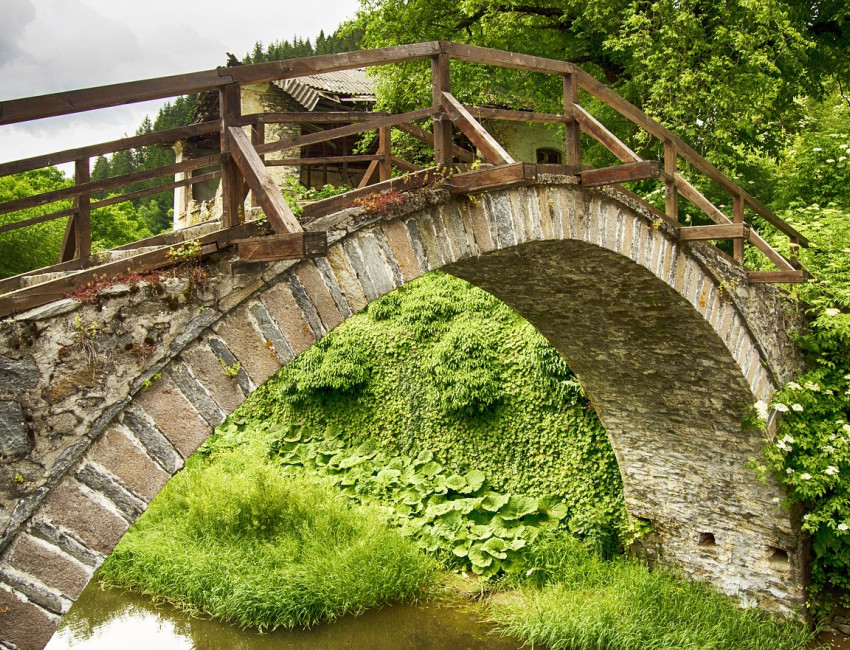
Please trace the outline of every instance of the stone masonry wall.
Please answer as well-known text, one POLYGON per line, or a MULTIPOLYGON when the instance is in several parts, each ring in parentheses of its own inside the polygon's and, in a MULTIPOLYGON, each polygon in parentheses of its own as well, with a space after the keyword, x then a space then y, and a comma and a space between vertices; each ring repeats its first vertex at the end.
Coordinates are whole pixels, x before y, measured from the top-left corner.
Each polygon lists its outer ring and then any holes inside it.
POLYGON ((229 258, 213 260, 211 279, 192 289, 182 280, 110 288, 94 306, 65 299, 3 322, 0 349, 0 416, 3 420, 0 475, 0 647, 40 650, 93 572, 160 489, 225 416, 285 364, 369 302, 431 270, 443 268, 482 286, 519 310, 555 344, 581 378, 607 428, 619 460, 630 514, 653 521, 654 533, 643 542, 649 554, 769 609, 790 612, 803 601, 799 527, 773 502, 783 496, 777 484, 762 485, 743 464, 762 444, 761 434, 741 429, 742 414, 757 399, 768 399, 778 380, 788 378, 801 362, 788 338, 789 327, 799 326, 792 309, 772 286, 752 285, 728 259, 705 246, 678 244, 674 231, 608 190, 583 190, 567 177, 554 177, 538 186, 491 193, 472 202, 436 189, 412 193, 403 211, 378 216, 351 209, 314 222, 309 228, 329 231, 329 254, 323 259, 248 265, 229 258))

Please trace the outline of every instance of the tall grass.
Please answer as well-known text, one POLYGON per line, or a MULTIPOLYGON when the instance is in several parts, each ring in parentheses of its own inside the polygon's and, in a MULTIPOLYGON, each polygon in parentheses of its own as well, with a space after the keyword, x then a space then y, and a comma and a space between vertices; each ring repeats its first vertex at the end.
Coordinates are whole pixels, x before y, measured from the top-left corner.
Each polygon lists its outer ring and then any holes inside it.
POLYGON ((812 635, 804 625, 793 622, 782 624, 752 609, 740 610, 732 600, 715 593, 707 585, 683 580, 663 570, 649 571, 644 563, 631 559, 606 560, 567 538, 543 540, 534 551, 536 569, 524 580, 516 597, 493 603, 491 610, 493 619, 501 631, 531 644, 544 644, 552 650, 785 650, 806 648, 812 635))
POLYGON ((285 476, 279 468, 263 459, 262 453, 243 451, 221 453, 211 462, 197 456, 171 481, 101 567, 100 576, 104 582, 134 588, 157 597, 243 625, 261 628, 306 626, 395 601, 415 601, 437 572, 434 561, 420 553, 414 544, 389 528, 376 508, 351 507, 347 500, 317 478, 285 476))

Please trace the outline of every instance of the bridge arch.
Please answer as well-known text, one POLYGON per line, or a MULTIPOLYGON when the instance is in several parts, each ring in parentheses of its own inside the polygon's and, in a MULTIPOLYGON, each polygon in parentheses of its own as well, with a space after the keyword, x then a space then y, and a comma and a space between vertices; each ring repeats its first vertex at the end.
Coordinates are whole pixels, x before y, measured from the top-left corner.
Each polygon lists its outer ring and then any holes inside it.
POLYGON ((749 284, 745 272, 715 248, 678 241, 677 228, 615 190, 582 188, 573 177, 553 176, 534 184, 461 199, 439 189, 411 193, 405 206, 377 215, 354 208, 316 220, 308 228, 329 231, 327 258, 248 265, 224 259, 193 302, 185 300, 185 286, 176 281, 157 288, 163 299, 152 301, 132 287, 112 287, 98 307, 65 300, 28 312, 7 325, 0 364, 1 405, 14 429, 31 431, 12 455, 25 481, 13 506, 3 513, 5 529, 0 545, 0 609, 6 607, 0 641, 10 647, 40 649, 99 564, 159 490, 226 415, 285 364, 368 303, 431 270, 442 269, 493 293, 533 323, 567 359, 587 390, 607 430, 620 465, 629 515, 652 521, 654 531, 644 542, 646 553, 768 609, 789 612, 803 603, 803 555, 798 525, 777 503, 784 495, 776 482, 761 483, 744 464, 759 453, 764 435, 741 426, 750 405, 769 396, 799 366, 799 356, 787 334, 796 317, 773 286, 749 284), (56 354, 86 341, 85 328, 96 321, 100 330, 91 341, 104 362, 94 367, 77 354, 56 354))

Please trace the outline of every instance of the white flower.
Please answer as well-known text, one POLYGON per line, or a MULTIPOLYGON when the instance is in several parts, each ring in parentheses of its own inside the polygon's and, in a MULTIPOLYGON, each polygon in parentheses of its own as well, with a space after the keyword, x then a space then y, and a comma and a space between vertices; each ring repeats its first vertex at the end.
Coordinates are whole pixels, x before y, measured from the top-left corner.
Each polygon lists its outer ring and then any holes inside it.
POLYGON ((801 480, 807 480, 805 481, 811 480, 812 476, 808 473, 804 473, 800 475, 801 480))
POLYGON ((823 451, 827 453, 832 453, 836 450, 835 449, 832 445, 826 445, 823 447, 823 451))
POLYGON ((786 388, 794 390, 802 390, 802 386, 795 382, 791 381, 786 384, 786 388))
POLYGON ((754 408, 759 418, 765 422, 768 418, 768 405, 763 401, 759 400, 754 404, 754 408))
POLYGON ((846 374, 844 377, 845 380, 850 380, 850 374, 846 374))
POLYGON ((847 159, 847 156, 840 156, 838 159, 839 162, 842 162, 847 159))
POLYGON ((824 313, 828 316, 833 317, 838 315, 840 312, 840 310, 836 308, 829 308, 824 311, 824 313))
POLYGON ((816 392, 820 390, 820 386, 816 383, 808 381, 804 383, 804 387, 808 390, 810 390, 816 392))
POLYGON ((837 475, 839 472, 838 468, 834 466, 828 466, 825 471, 824 473, 830 476, 837 475))
POLYGON ((824 393, 831 396, 834 395, 834 391, 831 389, 825 389, 824 393))
POLYGON ((846 531, 849 529, 850 529, 847 524, 842 522, 842 523, 839 524, 837 528, 841 531, 846 531))
POLYGON ((830 441, 834 441, 837 439, 837 435, 835 433, 831 433, 833 434, 830 434, 829 439, 830 441))
POLYGON ((822 151, 822 148, 818 147, 814 147, 811 151, 818 152, 822 151))
POLYGON ((835 159, 831 158, 825 160, 826 163, 834 163, 836 162, 835 159))
POLYGON ((792 451, 792 447, 790 447, 784 439, 782 440, 777 441, 776 446, 779 450, 786 452, 788 452, 792 451))
POLYGON ((793 472, 795 471, 794 469, 789 467, 789 468, 786 469, 786 473, 789 474, 795 473, 793 472))
POLYGON ((774 497, 772 500, 772 501, 774 504, 778 504, 780 502, 780 498, 778 497, 774 497))
POLYGON ((802 412, 804 409, 802 405, 798 403, 794 403, 791 408, 796 412, 802 412))
POLYGON ((840 420, 836 420, 836 422, 834 422, 838 425, 841 425, 845 423, 846 422, 842 419, 838 419, 840 420))
POLYGON ((850 424, 843 424, 842 427, 842 429, 846 432, 850 433, 850 424))
POLYGON ((803 519, 807 521, 810 517, 811 515, 809 514, 805 514, 807 515, 804 515, 803 519))
POLYGON ((790 410, 789 409, 785 404, 781 403, 777 403, 773 406, 776 411, 783 412, 787 412, 790 410))

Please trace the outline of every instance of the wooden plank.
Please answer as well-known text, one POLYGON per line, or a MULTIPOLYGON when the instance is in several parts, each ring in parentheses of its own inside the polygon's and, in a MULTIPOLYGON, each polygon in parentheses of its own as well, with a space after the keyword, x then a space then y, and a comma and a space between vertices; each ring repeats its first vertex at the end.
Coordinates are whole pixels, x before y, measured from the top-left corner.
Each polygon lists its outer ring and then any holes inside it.
POLYGON ((472 171, 451 176, 444 184, 452 194, 469 194, 531 184, 537 181, 537 168, 533 163, 517 162, 485 170, 472 171))
POLYGON ((221 160, 221 155, 214 155, 155 168, 140 171, 91 182, 19 199, 0 204, 0 215, 61 200, 85 194, 132 184, 195 169, 219 164, 221 160))
POLYGON ((641 162, 627 163, 605 168, 585 170, 579 173, 582 186, 591 187, 655 178, 659 178, 660 168, 658 161, 639 161, 641 162))
POLYGON ((235 126, 228 127, 229 146, 231 157, 262 207, 269 223, 277 234, 289 232, 299 232, 303 229, 285 201, 280 190, 249 141, 241 127, 235 126))
POLYGON ((489 119, 524 122, 529 123, 533 122, 552 123, 561 124, 571 120, 563 115, 519 110, 512 110, 478 106, 472 105, 465 105, 465 108, 478 120, 485 119, 489 119))
POLYGON ((400 45, 381 48, 282 60, 274 62, 223 68, 219 68, 219 72, 240 83, 257 83, 294 78, 309 75, 380 65, 385 65, 428 58, 441 52, 441 44, 435 41, 404 45, 400 45))
POLYGON ((428 118, 440 110, 430 107, 424 109, 396 115, 389 115, 377 118, 364 122, 331 129, 265 144, 256 148, 258 153, 265 153, 304 146, 364 132, 411 121, 428 118))
POLYGON ((294 112, 245 114, 239 121, 239 125, 243 126, 261 124, 294 123, 337 123, 344 124, 367 121, 374 118, 389 115, 388 113, 376 111, 377 112, 362 111, 294 112))
POLYGON ((558 60, 488 48, 451 42, 440 41, 442 51, 452 58, 475 63, 550 74, 564 75, 575 72, 578 68, 574 64, 558 60))
POLYGON ((395 156, 391 156, 392 164, 407 172, 417 172, 422 170, 422 168, 414 164, 402 159, 395 156))
POLYGON ((60 246, 60 250, 57 259, 57 264, 61 264, 73 260, 75 256, 77 247, 76 244, 76 234, 77 228, 74 222, 76 207, 71 208, 71 218, 67 220, 62 242, 60 246))
POLYGON ((314 157, 306 158, 293 158, 273 159, 265 160, 264 163, 266 167, 281 166, 297 166, 318 165, 339 163, 362 162, 368 162, 380 160, 381 156, 377 155, 342 155, 340 156, 314 157))
POLYGON ((680 228, 680 237, 682 240, 695 241, 704 241, 724 239, 745 238, 749 236, 750 228, 749 224, 741 223, 733 223, 731 224, 721 224, 701 226, 683 227, 680 228))
POLYGON ((785 258, 768 244, 754 229, 750 229, 748 237, 748 241, 757 247, 770 261, 776 265, 779 270, 784 271, 796 271, 795 267, 785 258))
POLYGON ((575 104, 573 109, 575 117, 579 124, 582 130, 602 144, 610 151, 621 161, 625 163, 638 162, 642 160, 641 158, 603 125, 578 104, 575 104))
MULTIPOLYGON (((91 205, 90 194, 86 193, 77 197, 75 201, 76 213, 73 220, 75 229, 76 257, 82 259, 89 257, 91 253, 91 205)), ((84 185, 90 181, 90 159, 86 157, 76 161, 75 166, 75 184, 84 185)), ((66 261, 61 259, 58 261, 66 261)))
POLYGON ((679 209, 678 208, 678 192, 674 181, 677 170, 677 153, 674 145, 667 140, 664 144, 664 170, 666 175, 665 186, 665 214, 672 220, 678 222, 679 209))
POLYGON ((158 144, 166 144, 180 139, 217 132, 219 128, 218 120, 164 130, 152 133, 115 140, 87 146, 5 163, 0 163, 0 176, 27 171, 74 161, 82 157, 94 157, 118 151, 158 144))
POLYGON ((580 167, 582 158, 580 137, 581 131, 580 125, 575 117, 575 109, 578 104, 578 85, 574 75, 570 74, 563 76, 563 99, 565 123, 565 157, 564 162, 571 167, 580 167))
POLYGON ((327 255, 327 234, 323 232, 302 232, 276 234, 271 236, 234 241, 239 259, 244 262, 263 262, 323 256, 327 255))
POLYGON ((392 191, 406 191, 418 188, 442 180, 442 175, 436 168, 429 168, 415 173, 394 177, 389 180, 347 192, 343 194, 309 203, 303 206, 303 211, 301 217, 303 223, 352 206, 355 199, 373 194, 392 191))
MULTIPOLYGON (((675 173, 674 180, 677 191, 686 199, 691 202, 698 208, 704 212, 707 216, 717 223, 731 223, 731 220, 720 210, 715 206, 685 178, 678 173, 675 173)), ((669 178, 666 174, 662 174, 662 178, 665 182, 669 182, 669 178)))
MULTIPOLYGON (((394 128, 409 134, 423 142, 433 147, 435 142, 433 135, 426 130, 414 124, 408 123, 394 124, 394 128)), ((472 163, 475 159, 475 155, 471 152, 459 146, 452 144, 452 155, 461 161, 472 163)))
POLYGON ((378 147, 379 163, 379 177, 380 181, 384 181, 389 180, 392 176, 392 164, 391 157, 392 153, 391 132, 391 127, 381 127, 379 130, 379 143, 378 147))
POLYGON ((485 159, 495 164, 510 164, 516 162, 503 148, 480 124, 453 95, 447 92, 442 92, 443 107, 452 121, 482 153, 485 159))
MULTIPOLYGON (((441 111, 433 118, 433 136, 434 158, 435 164, 439 166, 450 166, 453 160, 452 149, 452 123, 441 111)), ((440 54, 431 58, 432 96, 432 107, 437 108, 442 107, 443 101, 443 93, 450 92, 450 60, 448 55, 440 54)))
POLYGON ((221 165, 222 173, 222 179, 221 183, 223 208, 222 222, 225 227, 232 227, 244 222, 244 203, 242 195, 242 181, 236 161, 231 152, 232 139, 227 130, 235 125, 241 115, 241 92, 238 84, 230 84, 219 89, 219 114, 221 127, 220 136, 220 149, 223 157, 221 165))
POLYGON ((0 125, 17 123, 30 120, 146 101, 213 90, 233 81, 228 73, 231 68, 220 70, 211 70, 82 89, 0 102, 0 125))
POLYGON ((377 173, 379 164, 376 158, 369 166, 361 179, 360 183, 358 185, 358 189, 366 187, 369 183, 374 175, 377 173))
MULTIPOLYGON (((744 223, 744 203, 743 198, 739 195, 735 195, 733 198, 733 219, 735 223, 744 223)), ((738 261, 743 260, 744 248, 744 240, 736 239, 733 243, 733 258, 738 261)))
MULTIPOLYGON (((581 87, 593 96, 602 101, 663 142, 668 141, 674 145, 679 155, 690 163, 696 169, 707 176, 732 196, 741 195, 747 205, 788 236, 803 237, 799 233, 757 200, 746 192, 699 154, 683 140, 668 129, 649 117, 642 111, 589 74, 576 67, 575 73, 581 87)), ((802 238, 799 243, 808 246, 808 239, 802 238)))
POLYGON ((794 270, 792 271, 751 271, 747 272, 750 283, 801 283, 806 282, 812 278, 811 274, 804 270, 794 270))

